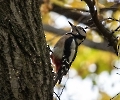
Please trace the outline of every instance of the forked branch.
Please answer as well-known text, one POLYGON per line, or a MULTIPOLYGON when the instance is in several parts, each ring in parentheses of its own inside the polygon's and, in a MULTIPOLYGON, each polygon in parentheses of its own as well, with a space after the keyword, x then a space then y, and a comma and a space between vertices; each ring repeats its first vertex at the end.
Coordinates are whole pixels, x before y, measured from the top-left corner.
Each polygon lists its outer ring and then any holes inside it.
POLYGON ((110 31, 104 27, 104 26, 100 21, 98 17, 98 13, 95 5, 95 0, 84 0, 88 6, 90 11, 91 16, 93 21, 100 32, 108 42, 109 44, 108 45, 113 47, 115 51, 116 55, 117 53, 117 40, 115 36, 114 37, 113 32, 110 31))

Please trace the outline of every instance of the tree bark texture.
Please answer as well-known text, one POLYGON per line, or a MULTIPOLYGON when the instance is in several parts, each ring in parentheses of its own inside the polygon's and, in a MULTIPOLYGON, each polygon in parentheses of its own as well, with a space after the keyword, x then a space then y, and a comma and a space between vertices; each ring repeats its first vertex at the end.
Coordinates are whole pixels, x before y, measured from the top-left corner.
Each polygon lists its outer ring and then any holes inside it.
POLYGON ((53 80, 52 70, 49 57, 49 46, 48 48, 45 39, 45 37, 42 25, 41 17, 39 9, 42 0, 0 0, 0 100, 52 100, 53 90, 53 84, 52 80, 53 80))

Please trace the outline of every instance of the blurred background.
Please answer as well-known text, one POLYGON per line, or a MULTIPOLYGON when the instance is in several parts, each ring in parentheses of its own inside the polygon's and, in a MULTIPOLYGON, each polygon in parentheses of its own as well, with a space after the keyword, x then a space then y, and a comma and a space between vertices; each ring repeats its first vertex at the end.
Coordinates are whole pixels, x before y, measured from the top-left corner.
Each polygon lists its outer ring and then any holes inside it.
MULTIPOLYGON (((71 28, 68 22, 69 21, 75 25, 80 25, 84 28, 87 27, 89 28, 85 29, 87 33, 87 39, 79 46, 77 56, 71 67, 70 71, 69 72, 63 79, 61 85, 57 85, 54 89, 55 93, 57 93, 59 97, 60 95, 60 100, 109 100, 113 97, 115 97, 111 100, 120 100, 120 94, 118 94, 120 91, 120 61, 116 55, 112 47, 108 46, 108 44, 104 37, 101 34, 92 21, 90 16, 89 9, 84 1, 78 0, 44 0, 44 2, 40 8, 42 16, 43 25, 46 36, 46 38, 47 42, 51 49, 51 51, 54 46, 54 45, 63 34, 70 31, 71 28)), ((104 26, 112 32, 117 28, 119 27, 120 23, 120 5, 119 0, 95 0, 96 4, 95 5, 98 12, 98 15, 99 19, 104 26)), ((120 34, 119 28, 114 34, 117 38, 120 34)), ((55 100, 59 100, 59 99, 55 94, 54 96, 55 100)))

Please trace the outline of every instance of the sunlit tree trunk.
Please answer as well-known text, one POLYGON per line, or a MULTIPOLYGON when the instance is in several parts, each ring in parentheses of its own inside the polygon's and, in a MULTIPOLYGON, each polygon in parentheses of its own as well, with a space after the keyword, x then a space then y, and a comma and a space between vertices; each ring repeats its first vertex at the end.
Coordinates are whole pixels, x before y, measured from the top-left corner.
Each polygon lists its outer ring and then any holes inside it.
POLYGON ((42 0, 0 0, 0 100, 52 100, 53 87, 52 76, 52 70, 49 57, 49 49, 47 46, 41 20, 39 8, 40 5, 42 0))

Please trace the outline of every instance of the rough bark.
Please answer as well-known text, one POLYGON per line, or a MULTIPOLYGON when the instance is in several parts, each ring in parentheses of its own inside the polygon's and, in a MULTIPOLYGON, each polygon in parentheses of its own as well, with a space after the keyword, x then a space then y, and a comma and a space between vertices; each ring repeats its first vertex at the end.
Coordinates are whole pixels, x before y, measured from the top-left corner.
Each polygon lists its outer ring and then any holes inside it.
POLYGON ((42 0, 0 0, 0 100, 52 100, 53 87, 52 76, 52 70, 49 57, 49 49, 47 46, 41 20, 39 8, 40 5, 42 0))

